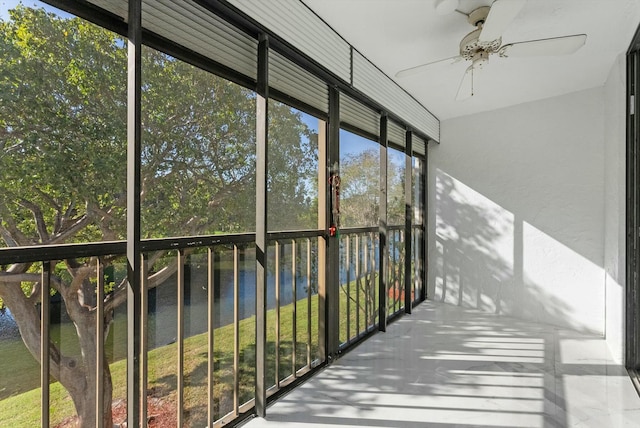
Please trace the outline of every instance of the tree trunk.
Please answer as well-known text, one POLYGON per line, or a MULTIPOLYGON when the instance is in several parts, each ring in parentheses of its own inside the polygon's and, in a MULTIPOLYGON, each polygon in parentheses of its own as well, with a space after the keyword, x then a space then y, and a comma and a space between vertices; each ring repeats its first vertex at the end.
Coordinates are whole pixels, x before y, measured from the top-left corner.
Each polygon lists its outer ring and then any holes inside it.
MULTIPOLYGON (((77 389, 65 386, 69 392, 74 403, 78 418, 78 422, 77 427, 82 428, 94 428, 96 425, 96 401, 95 386, 90 390, 85 390, 84 393, 80 392, 76 392, 72 393, 71 390, 78 391, 77 389)), ((104 362, 103 377, 104 381, 103 396, 103 427, 110 428, 113 426, 112 417, 112 384, 110 370, 105 357, 104 362)), ((89 382, 84 384, 88 386, 89 382)))
MULTIPOLYGON (((90 327, 95 326, 95 322, 84 322, 81 327, 85 327, 85 331, 76 324, 83 358, 82 368, 75 372, 71 371, 63 373, 59 379, 61 383, 67 390, 73 401, 78 417, 78 428, 91 428, 96 426, 96 414, 97 362, 100 357, 103 362, 103 413, 102 417, 105 428, 112 428, 112 380, 109 365, 105 355, 96 356, 96 344, 95 329, 90 327)), ((95 320, 93 312, 88 318, 95 320)))
POLYGON ((68 391, 74 403, 79 420, 78 426, 82 428, 96 427, 96 417, 97 364, 99 360, 103 361, 102 375, 103 379, 103 419, 105 428, 112 428, 112 383, 110 371, 106 355, 96 355, 97 340, 103 340, 108 326, 100 334, 96 334, 96 313, 92 305, 84 305, 85 299, 78 296, 90 296, 93 286, 88 279, 84 279, 78 292, 70 292, 66 290, 62 293, 66 304, 66 310, 75 326, 80 347, 82 361, 78 361, 76 365, 77 370, 62 371, 58 380, 68 391))
MULTIPOLYGON (((112 401, 113 385, 109 366, 105 355, 96 356, 96 337, 95 284, 90 281, 91 276, 95 277, 95 269, 69 261, 68 270, 73 278, 70 284, 62 284, 58 279, 55 285, 51 285, 63 296, 66 311, 75 327, 80 348, 80 356, 65 356, 54 343, 49 342, 50 356, 50 373, 68 392, 74 404, 79 420, 78 426, 83 428, 95 427, 96 392, 97 380, 97 357, 104 361, 103 369, 104 395, 103 399, 104 411, 103 419, 105 428, 112 428, 112 401)), ((0 278, 0 297, 12 313, 20 331, 21 336, 26 347, 39 364, 40 362, 40 343, 41 339, 40 324, 40 313, 36 305, 38 296, 28 297, 20 287, 20 282, 31 282, 35 284, 39 281, 31 273, 27 278, 8 275, 0 278)), ((163 282, 177 270, 177 261, 174 261, 149 277, 148 286, 152 288, 163 282)), ((126 287, 115 291, 104 303, 105 315, 126 301, 126 287)), ((105 320, 105 329, 100 339, 104 341, 109 322, 105 320)), ((23 266, 20 272, 10 272, 14 274, 24 273, 28 267, 23 266)), ((154 258, 159 258, 163 252, 158 252, 154 258)))
MULTIPOLYGON (((95 319, 95 312, 78 304, 77 300, 65 299, 66 309, 76 328, 81 354, 73 357, 65 356, 54 343, 49 342, 50 360, 50 373, 68 392, 74 404, 78 418, 78 426, 84 428, 95 427, 96 391, 97 380, 96 373, 97 368, 95 319)), ((13 315, 20 331, 23 342, 34 358, 40 363, 40 314, 33 301, 26 296, 17 283, 0 282, 0 296, 13 315)), ((104 386, 104 413, 103 418, 106 428, 112 428, 112 382, 110 370, 105 355, 99 356, 104 362, 103 374, 104 386)))

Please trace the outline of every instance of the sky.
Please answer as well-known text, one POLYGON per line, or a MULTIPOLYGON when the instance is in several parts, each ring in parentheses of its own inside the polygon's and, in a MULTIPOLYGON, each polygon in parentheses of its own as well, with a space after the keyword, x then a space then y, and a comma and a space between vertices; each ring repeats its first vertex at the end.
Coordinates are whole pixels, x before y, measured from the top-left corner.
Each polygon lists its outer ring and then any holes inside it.
MULTIPOLYGON (((364 138, 344 130, 341 130, 340 135, 340 143, 341 155, 354 154, 359 153, 371 147, 377 147, 377 142, 373 142, 364 138)), ((318 131, 318 118, 303 112, 300 112, 302 121, 312 130, 317 133, 318 131)))
POLYGON ((72 16, 64 12, 40 1, 34 0, 0 0, 0 19, 5 20, 9 18, 8 10, 15 8, 18 4, 22 4, 27 6, 39 8, 44 7, 46 11, 50 11, 62 16, 66 16, 70 17, 72 16))
POLYGON ((8 10, 15 8, 16 5, 21 3, 29 5, 36 4, 39 2, 26 0, 24 3, 20 0, 0 0, 0 19, 5 20, 8 18, 8 10))

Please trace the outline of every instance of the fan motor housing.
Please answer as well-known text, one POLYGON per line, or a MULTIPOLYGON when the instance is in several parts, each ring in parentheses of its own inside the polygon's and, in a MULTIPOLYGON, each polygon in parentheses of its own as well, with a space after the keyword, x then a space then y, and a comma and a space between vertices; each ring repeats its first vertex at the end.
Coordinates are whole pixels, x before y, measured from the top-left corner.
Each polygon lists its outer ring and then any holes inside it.
POLYGON ((488 42, 480 42, 478 39, 482 29, 476 29, 463 38, 460 44, 460 56, 467 60, 473 60, 480 51, 487 54, 496 53, 500 47, 502 42, 501 38, 488 42))
POLYGON ((476 9, 471 12, 468 16, 468 22, 472 25, 476 27, 480 28, 483 23, 485 22, 490 10, 490 6, 485 6, 476 9))
POLYGON ((490 7, 486 6, 475 9, 468 16, 468 22, 477 28, 463 38, 460 44, 460 56, 467 60, 474 61, 481 57, 487 59, 489 54, 496 53, 500 47, 502 42, 501 38, 491 41, 480 41, 479 37, 490 10, 490 7))

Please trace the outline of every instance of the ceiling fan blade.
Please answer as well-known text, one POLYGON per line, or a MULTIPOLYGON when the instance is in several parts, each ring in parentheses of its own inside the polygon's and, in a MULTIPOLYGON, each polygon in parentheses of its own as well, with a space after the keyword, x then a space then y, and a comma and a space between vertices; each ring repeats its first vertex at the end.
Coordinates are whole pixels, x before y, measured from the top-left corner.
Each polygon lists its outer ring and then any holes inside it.
POLYGON ((429 67, 438 64, 444 63, 453 64, 458 62, 463 58, 458 55, 453 57, 452 57, 427 63, 416 66, 406 69, 400 71, 395 74, 395 78, 403 78, 415 75, 423 72, 429 67))
POLYGON ((489 13, 482 27, 482 30, 479 37, 479 42, 489 42, 500 38, 506 29, 518 14, 525 4, 527 0, 496 0, 491 6, 489 13))
POLYGON ((474 90, 473 83, 474 77, 473 75, 475 71, 473 65, 470 65, 466 70, 459 87, 456 97, 456 101, 461 101, 469 98, 474 95, 474 90))
POLYGON ((566 55, 574 53, 584 45, 587 38, 586 34, 566 36, 561 37, 521 42, 505 45, 498 52, 501 57, 510 57, 514 56, 519 57, 549 56, 566 55))

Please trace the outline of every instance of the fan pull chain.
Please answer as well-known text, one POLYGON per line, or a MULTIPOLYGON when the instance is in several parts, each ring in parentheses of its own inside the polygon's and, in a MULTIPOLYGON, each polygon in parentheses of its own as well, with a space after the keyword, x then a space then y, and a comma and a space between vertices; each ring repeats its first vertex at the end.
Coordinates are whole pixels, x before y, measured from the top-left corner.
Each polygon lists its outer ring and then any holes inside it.
POLYGON ((471 96, 474 96, 474 73, 475 67, 472 66, 471 71, 471 96))

